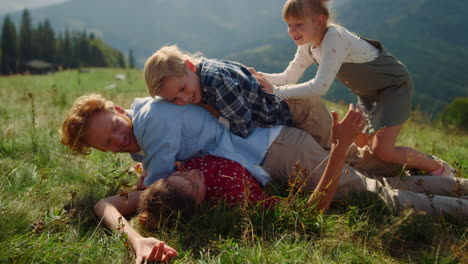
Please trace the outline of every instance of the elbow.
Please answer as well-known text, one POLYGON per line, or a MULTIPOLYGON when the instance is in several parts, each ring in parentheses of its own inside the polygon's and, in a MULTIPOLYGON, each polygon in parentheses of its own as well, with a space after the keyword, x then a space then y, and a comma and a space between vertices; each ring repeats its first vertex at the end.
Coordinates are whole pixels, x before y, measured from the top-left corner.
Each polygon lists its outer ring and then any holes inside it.
POLYGON ((104 214, 105 207, 106 207, 108 203, 107 203, 106 199, 102 199, 97 203, 95 204, 94 208, 94 212, 97 217, 102 218, 104 214))

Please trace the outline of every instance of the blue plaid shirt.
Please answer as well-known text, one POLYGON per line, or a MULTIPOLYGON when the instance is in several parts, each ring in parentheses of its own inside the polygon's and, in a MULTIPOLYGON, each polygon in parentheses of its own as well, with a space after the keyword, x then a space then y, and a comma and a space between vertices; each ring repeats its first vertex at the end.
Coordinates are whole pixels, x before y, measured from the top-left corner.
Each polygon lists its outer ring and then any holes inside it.
POLYGON ((242 137, 246 137, 251 134, 255 127, 271 127, 277 125, 293 125, 291 114, 288 105, 276 95, 264 92, 256 79, 244 65, 234 62, 222 60, 208 59, 203 59, 198 66, 197 74, 201 82, 202 96, 205 103, 212 106, 219 111, 221 116, 230 121, 230 131, 235 134, 242 137))

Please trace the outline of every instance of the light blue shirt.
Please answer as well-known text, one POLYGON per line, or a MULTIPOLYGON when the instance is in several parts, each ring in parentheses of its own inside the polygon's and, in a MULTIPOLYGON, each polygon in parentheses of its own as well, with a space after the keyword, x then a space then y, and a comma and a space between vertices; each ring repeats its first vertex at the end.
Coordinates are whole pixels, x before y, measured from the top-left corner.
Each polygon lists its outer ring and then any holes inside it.
POLYGON ((144 182, 147 187, 159 179, 168 177, 174 170, 175 161, 184 161, 199 156, 208 154, 233 160, 241 164, 258 180, 260 184, 264 185, 272 178, 260 165, 263 161, 269 147, 284 126, 277 126, 270 128, 255 128, 254 132, 247 138, 242 138, 231 133, 212 115, 203 108, 195 105, 178 106, 161 99, 154 99, 149 98, 136 98, 132 105, 133 113, 129 111, 133 121, 133 129, 139 145, 143 151, 143 155, 131 154, 134 159, 142 162, 144 169, 149 173, 144 182))

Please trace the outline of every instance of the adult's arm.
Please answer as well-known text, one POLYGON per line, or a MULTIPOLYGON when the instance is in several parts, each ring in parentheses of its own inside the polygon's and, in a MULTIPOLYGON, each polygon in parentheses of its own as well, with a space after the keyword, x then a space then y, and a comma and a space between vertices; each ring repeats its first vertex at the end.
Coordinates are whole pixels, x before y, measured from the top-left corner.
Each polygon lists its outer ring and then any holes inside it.
POLYGON ((338 121, 338 115, 336 112, 332 112, 333 119, 332 138, 332 146, 327 165, 321 178, 316 188, 308 200, 308 205, 310 206, 315 204, 317 210, 323 213, 327 211, 334 197, 344 165, 347 151, 354 140, 361 132, 365 125, 365 119, 361 113, 356 110, 354 106, 350 104, 348 112, 341 122, 338 121))
POLYGON ((135 230, 131 226, 124 217, 126 215, 136 213, 142 191, 137 191, 122 195, 117 195, 100 200, 94 207, 95 214, 99 217, 106 227, 110 229, 127 235, 129 240, 135 251, 136 258, 135 263, 142 263, 144 259, 151 261, 159 261, 168 262, 173 257, 178 255, 177 251, 164 243, 164 242, 152 237, 143 237, 135 230))

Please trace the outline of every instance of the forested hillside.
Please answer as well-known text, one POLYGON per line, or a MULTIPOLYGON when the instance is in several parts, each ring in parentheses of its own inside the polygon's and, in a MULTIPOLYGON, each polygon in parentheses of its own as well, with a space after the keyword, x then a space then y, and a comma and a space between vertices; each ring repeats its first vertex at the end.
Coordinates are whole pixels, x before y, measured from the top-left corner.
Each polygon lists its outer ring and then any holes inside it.
POLYGON ((439 1, 435 0, 415 0, 411 1, 401 0, 354 0, 338 9, 338 22, 343 24, 366 37, 381 40, 386 47, 403 62, 407 65, 415 81, 415 103, 421 106, 425 111, 438 111, 447 103, 452 101, 455 97, 468 96, 468 75, 465 65, 468 58, 468 26, 467 22, 468 8, 466 2, 454 0, 439 1))
POLYGON ((33 73, 42 73, 53 72, 61 68, 64 69, 82 67, 126 67, 126 62, 123 54, 119 51, 111 47, 92 33, 88 34, 86 30, 70 32, 67 28, 64 32, 55 32, 52 27, 49 20, 41 21, 36 25, 32 23, 31 15, 28 10, 23 10, 20 26, 17 28, 8 15, 4 19, 1 31, 0 42, 0 73, 5 75, 28 72, 33 73))
MULTIPOLYGON (((145 0, 137 1, 115 0, 71 0, 64 3, 32 10, 33 23, 37 23, 49 19, 54 29, 62 32, 66 29, 91 32, 119 50, 126 51, 133 49, 137 65, 141 66, 146 57, 162 45, 178 43, 181 48, 192 52, 201 51, 208 57, 225 58, 239 61, 267 72, 276 72, 284 69, 294 54, 296 47, 286 34, 286 26, 281 18, 281 10, 284 0, 248 0, 228 1, 206 0, 195 1, 185 0, 145 0)), ((416 90, 414 99, 415 107, 431 113, 437 113, 455 97, 468 97, 468 78, 464 65, 468 58, 468 42, 466 18, 468 14, 468 6, 463 1, 449 0, 445 1, 433 0, 337 0, 329 2, 332 6, 336 22, 367 38, 381 40, 388 50, 406 64, 413 76, 416 90)), ((345 88, 335 84, 325 97, 332 100, 354 101, 355 97, 345 88)), ((11 19, 19 25, 21 13, 11 14, 11 19)), ((308 79, 313 77, 315 71, 309 70, 303 78, 308 79)))
MULTIPOLYGON (((34 18, 41 20, 49 18, 51 23, 62 30, 66 28, 80 30, 84 28, 103 38, 113 46, 123 51, 133 49, 140 63, 160 46, 169 43, 178 43, 181 47, 193 51, 201 51, 205 54, 218 57, 230 52, 251 47, 256 41, 271 37, 283 31, 284 25, 278 13, 284 0, 245 0, 229 1, 207 0, 194 1, 190 0, 142 0, 138 1, 116 0, 71 0, 62 4, 50 6, 33 10, 34 18)), ((19 13, 11 15, 19 21, 19 13)))
MULTIPOLYGON (((414 106, 432 114, 439 112, 444 106, 455 98, 468 96, 468 76, 464 65, 468 59, 468 36, 463 32, 468 32, 468 25, 465 21, 468 14, 468 5, 462 2, 454 0, 443 1, 429 0, 406 1, 402 0, 352 0, 336 6, 334 21, 367 38, 380 40, 386 48, 408 67, 413 77, 415 84, 414 106)), ((272 38, 260 42, 254 48, 230 55, 229 59, 241 61, 247 64, 268 72, 275 72, 282 71, 294 54, 296 48, 292 41, 284 38, 272 38)), ((326 96, 329 99, 351 101, 355 99, 342 84, 336 83, 326 96)), ((316 72, 311 71, 305 74, 304 79, 311 79, 316 72)))

